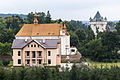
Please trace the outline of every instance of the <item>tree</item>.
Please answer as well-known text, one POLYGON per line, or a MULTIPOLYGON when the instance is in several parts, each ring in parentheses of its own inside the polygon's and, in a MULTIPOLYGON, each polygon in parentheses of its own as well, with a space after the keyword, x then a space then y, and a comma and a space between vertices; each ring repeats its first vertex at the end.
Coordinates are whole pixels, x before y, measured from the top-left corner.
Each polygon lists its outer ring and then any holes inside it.
POLYGON ((115 29, 117 30, 118 34, 120 34, 120 20, 116 25, 115 29))
POLYGON ((65 22, 65 23, 67 27, 67 31, 71 31, 70 30, 74 32, 77 28, 75 27, 77 26, 73 26, 70 22, 66 21, 65 22))
POLYGON ((101 39, 94 39, 96 40, 92 40, 86 44, 87 52, 86 52, 88 57, 92 60, 95 61, 99 61, 103 58, 101 58, 102 54, 104 54, 102 43, 101 44, 101 39))
POLYGON ((80 42, 84 42, 86 39, 86 34, 84 30, 85 29, 82 29, 78 28, 75 32, 78 37, 80 42))
POLYGON ((17 15, 15 16, 9 17, 5 17, 6 25, 7 23, 6 27, 7 29, 12 28, 10 29, 14 29, 18 28, 19 25, 24 23, 22 18, 17 15))
POLYGON ((68 32, 70 33, 70 45, 73 46, 77 46, 77 45, 79 41, 78 36, 72 31, 68 32))
POLYGON ((34 15, 32 11, 31 13, 28 14, 27 17, 28 24, 33 24, 34 19, 34 15))
POLYGON ((89 25, 88 30, 87 37, 87 41, 89 41, 96 38, 95 37, 95 36, 93 31, 89 25))
POLYGON ((46 23, 51 23, 51 16, 48 10, 46 17, 46 23))
POLYGON ((0 55, 11 55, 12 52, 11 47, 11 43, 5 43, 7 44, 0 43, 0 55))
POLYGON ((37 13, 38 17, 38 22, 39 24, 46 23, 46 14, 43 12, 39 12, 37 13))

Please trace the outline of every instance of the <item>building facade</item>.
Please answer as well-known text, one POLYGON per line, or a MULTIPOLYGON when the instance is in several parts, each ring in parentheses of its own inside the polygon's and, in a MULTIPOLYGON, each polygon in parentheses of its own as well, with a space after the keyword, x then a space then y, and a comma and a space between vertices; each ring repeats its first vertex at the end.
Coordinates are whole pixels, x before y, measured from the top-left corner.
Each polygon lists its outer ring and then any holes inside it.
POLYGON ((24 24, 22 28, 20 30, 16 35, 12 45, 13 53, 13 66, 52 66, 61 65, 61 55, 70 55, 70 36, 68 32, 65 24, 63 25, 62 23, 58 24, 38 24, 37 15, 36 13, 35 15, 34 24, 24 24))
POLYGON ((90 26, 93 31, 95 35, 97 35, 97 31, 101 32, 106 31, 108 26, 107 25, 107 18, 106 17, 104 18, 100 15, 99 10, 94 17, 93 20, 90 16, 90 26))

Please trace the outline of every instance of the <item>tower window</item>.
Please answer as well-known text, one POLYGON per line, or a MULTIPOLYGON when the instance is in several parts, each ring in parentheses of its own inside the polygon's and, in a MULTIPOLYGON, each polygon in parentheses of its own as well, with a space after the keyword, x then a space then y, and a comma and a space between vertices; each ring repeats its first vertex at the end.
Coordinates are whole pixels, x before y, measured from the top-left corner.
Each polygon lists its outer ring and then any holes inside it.
POLYGON ((51 59, 48 59, 48 64, 51 64, 51 59))
POLYGON ((48 56, 51 56, 51 51, 48 51, 48 56))
POLYGON ((20 56, 20 51, 18 51, 18 56, 20 56))
POLYGON ((96 26, 96 24, 93 25, 96 26))
POLYGON ((33 45, 30 46, 33 47, 33 45))
POLYGON ((21 59, 18 59, 18 64, 21 64, 21 59))

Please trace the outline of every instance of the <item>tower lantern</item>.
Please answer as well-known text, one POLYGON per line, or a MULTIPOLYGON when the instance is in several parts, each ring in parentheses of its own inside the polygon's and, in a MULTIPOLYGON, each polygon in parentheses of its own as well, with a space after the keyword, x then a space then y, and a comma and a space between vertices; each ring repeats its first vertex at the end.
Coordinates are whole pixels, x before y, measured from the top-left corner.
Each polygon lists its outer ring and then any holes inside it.
POLYGON ((34 18, 34 24, 38 24, 37 15, 37 13, 35 13, 34 18))

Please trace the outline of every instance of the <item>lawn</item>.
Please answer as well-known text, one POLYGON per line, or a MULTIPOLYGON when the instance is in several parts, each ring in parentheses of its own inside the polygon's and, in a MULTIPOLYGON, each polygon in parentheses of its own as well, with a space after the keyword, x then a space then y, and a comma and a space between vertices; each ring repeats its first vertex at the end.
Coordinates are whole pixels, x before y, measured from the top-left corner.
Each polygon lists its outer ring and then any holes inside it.
POLYGON ((110 68, 112 66, 116 66, 120 67, 120 62, 114 63, 110 63, 98 62, 91 61, 90 59, 86 58, 85 57, 85 61, 88 62, 89 67, 94 68, 96 67, 101 68, 102 65, 103 68, 106 67, 110 68))
POLYGON ((104 67, 106 67, 110 68, 112 66, 116 66, 120 67, 120 62, 114 63, 109 63, 97 62, 88 62, 88 65, 93 68, 96 66, 96 67, 101 68, 102 65, 104 69, 104 67))

